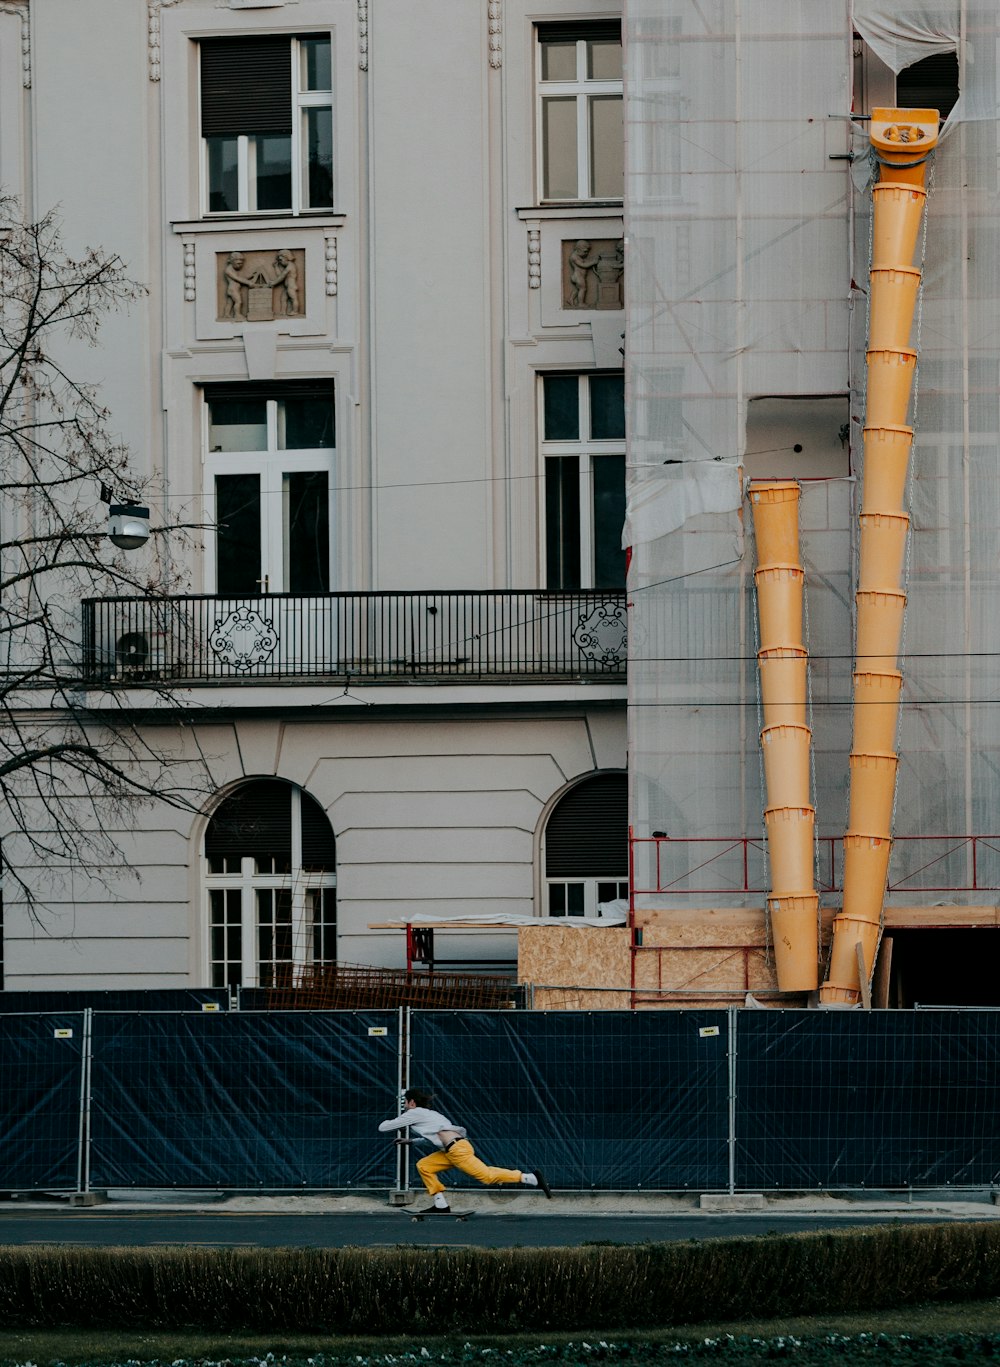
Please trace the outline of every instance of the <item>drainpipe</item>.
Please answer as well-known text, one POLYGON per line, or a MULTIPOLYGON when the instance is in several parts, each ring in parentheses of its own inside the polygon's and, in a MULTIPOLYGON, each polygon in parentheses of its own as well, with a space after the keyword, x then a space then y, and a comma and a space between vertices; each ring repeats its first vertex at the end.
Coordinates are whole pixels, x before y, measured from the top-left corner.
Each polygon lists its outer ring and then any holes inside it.
POLYGON ((820 988, 821 1005, 854 1005, 861 994, 861 973, 870 982, 879 941, 892 840, 892 821, 898 762, 896 744, 902 676, 898 663, 906 598, 903 577, 909 517, 905 510, 905 491, 913 432, 906 422, 917 359, 909 341, 922 271, 912 264, 926 198, 925 180, 927 160, 938 139, 938 110, 875 109, 872 114, 870 139, 880 166, 880 178, 873 188, 873 248, 871 269, 864 454, 856 624, 853 724, 848 827, 844 840, 843 908, 834 921, 828 981, 820 988))
POLYGON ((760 733, 767 794, 765 812, 771 890, 768 905, 779 990, 810 992, 818 986, 818 900, 814 878, 815 808, 811 805, 810 780, 811 731, 806 722, 806 653, 802 634, 804 572, 800 562, 798 517, 800 486, 794 481, 751 482, 748 493, 753 514, 758 567, 755 574, 760 633, 759 664, 764 725, 760 733))

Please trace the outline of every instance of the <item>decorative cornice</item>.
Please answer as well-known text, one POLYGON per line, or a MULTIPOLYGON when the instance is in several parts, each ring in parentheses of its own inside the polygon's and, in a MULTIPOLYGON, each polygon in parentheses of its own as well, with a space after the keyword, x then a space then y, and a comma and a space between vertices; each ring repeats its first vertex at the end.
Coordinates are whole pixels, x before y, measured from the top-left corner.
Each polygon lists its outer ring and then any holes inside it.
POLYGON ((367 72, 369 64, 369 38, 368 17, 369 7, 368 0, 357 0, 358 37, 359 49, 359 69, 367 72))
POLYGON ((161 9, 180 2, 180 0, 147 0, 148 26, 148 49, 149 79, 155 82, 160 80, 161 65, 160 60, 160 13, 161 9))
POLYGON ((26 6, 18 4, 0 3, 0 13, 5 13, 19 17, 21 24, 21 56, 22 84, 24 88, 30 88, 32 83, 31 64, 31 46, 29 16, 26 6))

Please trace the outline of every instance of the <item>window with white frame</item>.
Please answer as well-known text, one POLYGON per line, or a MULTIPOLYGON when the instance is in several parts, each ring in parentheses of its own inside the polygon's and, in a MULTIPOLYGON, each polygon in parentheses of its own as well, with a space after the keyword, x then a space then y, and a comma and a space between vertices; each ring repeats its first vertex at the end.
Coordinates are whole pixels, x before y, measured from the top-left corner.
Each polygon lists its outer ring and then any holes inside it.
POLYGON ((544 913, 551 916, 580 917, 598 914, 599 906, 628 900, 628 825, 627 776, 621 773, 601 773, 586 779, 567 791, 554 807, 546 823, 544 853, 545 881, 544 913))
POLYGON ((207 826, 205 849, 209 965, 211 986, 293 987, 301 983, 304 975, 336 962, 336 871, 335 840, 328 819, 316 800, 299 788, 279 780, 261 779, 244 784, 222 802, 207 826))
POLYGON ((542 201, 622 200, 624 191, 623 79, 621 28, 619 20, 544 23, 537 26, 537 121, 539 145, 539 191, 542 201))
POLYGON ((207 515, 216 528, 209 571, 217 595, 254 596, 263 593, 319 594, 331 591, 333 469, 335 450, 335 411, 333 390, 329 381, 205 385, 205 462, 207 515))
POLYGON ((203 39, 200 43, 200 98, 205 212, 211 214, 293 213, 333 208, 333 141, 331 41, 328 32, 290 37, 286 35, 244 35, 203 39))
POLYGON ((623 371, 603 373, 557 373, 542 376, 541 433, 544 497, 544 548, 546 588, 562 590, 583 588, 622 589, 625 584, 625 554, 620 544, 625 513, 625 424, 623 371))

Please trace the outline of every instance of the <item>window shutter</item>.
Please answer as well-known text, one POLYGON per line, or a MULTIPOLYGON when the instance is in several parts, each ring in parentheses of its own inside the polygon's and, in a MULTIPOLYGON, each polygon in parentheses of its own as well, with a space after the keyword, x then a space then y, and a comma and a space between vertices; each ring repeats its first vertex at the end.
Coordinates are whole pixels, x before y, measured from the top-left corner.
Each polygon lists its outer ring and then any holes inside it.
POLYGON ((314 379, 301 381, 268 381, 207 383, 202 386, 207 401, 233 400, 243 402, 251 400, 282 400, 299 398, 332 400, 334 396, 333 380, 314 379))
POLYGON ((289 38, 284 35, 203 39, 200 45, 202 137, 231 137, 243 134, 292 134, 291 50, 289 38))
POLYGON ((291 859, 291 788, 278 780, 259 780, 243 786, 224 800, 209 822, 205 840, 205 856, 239 858, 252 856, 271 857, 287 864, 291 859))
POLYGON ((302 868, 309 872, 334 872, 336 868, 335 838, 329 820, 318 802, 309 793, 303 792, 301 798, 302 868))
POLYGON ((621 20, 603 20, 587 21, 578 20, 562 22, 541 23, 537 26, 539 41, 544 42, 562 43, 581 40, 600 41, 621 41, 621 20))
POLYGON ((603 774, 577 785, 558 803, 545 828, 546 876, 550 878, 628 877, 628 834, 627 779, 624 774, 603 774))

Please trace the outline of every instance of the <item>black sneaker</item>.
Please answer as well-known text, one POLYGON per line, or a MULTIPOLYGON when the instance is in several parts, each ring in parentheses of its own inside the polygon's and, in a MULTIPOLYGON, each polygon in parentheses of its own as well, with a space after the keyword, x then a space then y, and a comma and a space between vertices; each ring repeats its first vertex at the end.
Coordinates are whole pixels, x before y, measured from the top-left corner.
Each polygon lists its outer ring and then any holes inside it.
POLYGON ((433 1215, 437 1214, 444 1215, 448 1215, 452 1212, 450 1206, 439 1207, 440 1206, 432 1205, 417 1212, 423 1215, 433 1215))
POLYGON ((532 1171, 536 1179, 538 1186, 544 1193, 548 1199, 552 1199, 552 1193, 549 1185, 544 1175, 541 1171, 536 1169, 532 1171))

